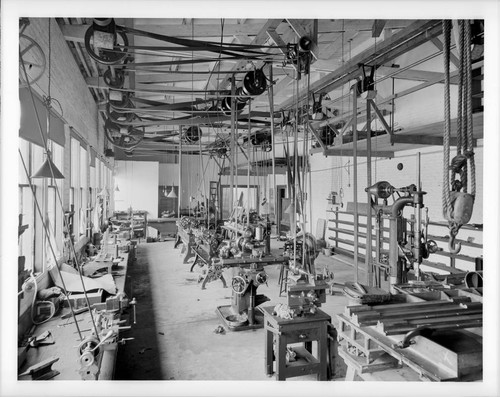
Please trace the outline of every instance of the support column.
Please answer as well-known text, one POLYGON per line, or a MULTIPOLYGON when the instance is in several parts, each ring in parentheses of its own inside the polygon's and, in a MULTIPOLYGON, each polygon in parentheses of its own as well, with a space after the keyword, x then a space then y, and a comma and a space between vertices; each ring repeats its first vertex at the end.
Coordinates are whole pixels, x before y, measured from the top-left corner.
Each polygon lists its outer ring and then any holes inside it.
POLYGON ((354 240, 353 244, 354 250, 355 281, 358 282, 358 226, 359 222, 358 217, 358 209, 357 168, 357 143, 358 139, 357 126, 357 98, 356 85, 353 85, 351 89, 352 89, 353 101, 353 118, 352 122, 353 130, 353 193, 354 215, 354 240))

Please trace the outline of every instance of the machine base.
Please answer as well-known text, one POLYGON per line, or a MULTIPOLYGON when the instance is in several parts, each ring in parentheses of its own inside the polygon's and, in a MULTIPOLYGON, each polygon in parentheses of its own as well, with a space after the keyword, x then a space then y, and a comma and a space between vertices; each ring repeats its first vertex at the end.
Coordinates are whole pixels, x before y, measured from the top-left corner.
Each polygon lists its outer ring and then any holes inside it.
POLYGON ((217 314, 229 331, 242 331, 263 328, 264 324, 264 317, 260 310, 254 310, 254 316, 255 320, 253 326, 247 323, 244 325, 234 325, 234 323, 228 320, 228 316, 236 315, 230 304, 226 306, 219 306, 215 309, 217 314))

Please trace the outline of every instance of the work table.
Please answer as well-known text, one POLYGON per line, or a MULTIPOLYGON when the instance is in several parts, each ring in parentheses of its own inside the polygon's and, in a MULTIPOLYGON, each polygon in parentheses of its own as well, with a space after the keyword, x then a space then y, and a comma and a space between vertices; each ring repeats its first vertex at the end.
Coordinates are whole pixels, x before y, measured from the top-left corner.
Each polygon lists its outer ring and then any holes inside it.
MULTIPOLYGON (((36 326, 32 336, 38 336, 47 331, 52 335, 46 341, 54 340, 54 344, 30 347, 26 354, 26 360, 19 370, 20 375, 32 366, 52 358, 59 358, 52 365, 52 369, 60 373, 51 379, 55 380, 81 380, 78 346, 81 342, 74 320, 69 307, 62 307, 56 315, 44 323, 36 326), (61 317, 69 313, 69 317, 64 319, 61 317)), ((118 344, 114 342, 108 345, 98 357, 100 372, 97 380, 112 380, 113 376, 118 344)), ((117 289, 117 293, 124 292, 129 258, 133 259, 133 253, 125 252, 120 252, 121 261, 114 265, 112 273, 117 289)), ((88 311, 75 315, 83 338, 89 336, 93 330, 91 318, 91 313, 88 311)), ((95 266, 95 263, 89 262, 82 267, 95 266)), ((121 320, 128 319, 128 314, 122 314, 121 320)), ((103 268, 107 262, 101 262, 103 268)), ((110 245, 110 253, 114 247, 110 245)), ((18 380, 24 380, 24 376, 18 380)), ((30 380, 29 375, 26 380, 30 380)))

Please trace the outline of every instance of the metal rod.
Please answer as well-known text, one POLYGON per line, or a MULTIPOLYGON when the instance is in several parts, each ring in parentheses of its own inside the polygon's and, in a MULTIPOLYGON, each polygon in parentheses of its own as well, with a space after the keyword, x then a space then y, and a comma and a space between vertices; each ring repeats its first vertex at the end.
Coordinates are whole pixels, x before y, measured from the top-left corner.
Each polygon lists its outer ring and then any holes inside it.
MULTIPOLYGON (((247 165, 247 226, 251 225, 250 224, 250 169, 251 165, 250 158, 250 149, 252 145, 251 142, 251 122, 249 118, 248 123, 248 132, 247 136, 248 136, 247 148, 248 152, 247 165)), ((248 104, 249 108, 249 112, 251 109, 251 99, 248 104)))
MULTIPOLYGON (((371 193, 367 190, 367 210, 366 233, 366 250, 365 261, 368 285, 373 287, 372 249, 372 216, 371 197, 371 193)), ((371 160, 372 160, 371 149, 371 99, 367 99, 366 105, 367 119, 367 136, 366 140, 367 150, 367 187, 372 186, 372 173, 371 160)))
POLYGON ((182 183, 181 185, 182 179, 182 135, 181 137, 182 130, 182 126, 179 126, 179 164, 178 185, 178 210, 177 217, 180 218, 181 216, 181 209, 182 189, 182 183))
MULTIPOLYGON (((275 223, 278 218, 277 209, 278 211, 278 201, 277 192, 275 162, 275 138, 274 121, 274 117, 271 117, 271 133, 272 155, 272 163, 273 185, 272 189, 274 193, 273 196, 274 205, 275 223)), ((273 66, 274 65, 270 64, 269 73, 270 84, 268 94, 270 113, 272 116, 274 113, 274 93, 273 86, 274 88, 273 79, 273 66)), ((278 224, 277 226, 276 226, 278 231, 278 224)))
POLYGON ((353 123, 352 121, 353 129, 353 193, 354 215, 354 254, 355 276, 355 282, 358 282, 358 266, 359 268, 358 259, 358 205, 357 172, 357 142, 358 138, 357 127, 357 94, 356 85, 351 86, 353 98, 353 123))
MULTIPOLYGON (((231 101, 231 125, 230 148, 231 156, 230 161, 231 165, 230 174, 230 212, 232 211, 234 204, 234 167, 235 145, 235 118, 236 114, 235 109, 235 102, 234 97, 231 101)), ((236 89, 235 83, 235 79, 234 74, 231 78, 231 95, 235 95, 236 89)))
POLYGON ((415 231, 415 248, 414 252, 415 264, 415 275, 418 281, 420 278, 420 265, 422 260, 421 251, 421 235, 422 213, 422 202, 423 198, 422 194, 421 173, 421 154, 419 151, 417 154, 416 174, 417 172, 417 201, 415 204, 414 211, 416 220, 415 231))

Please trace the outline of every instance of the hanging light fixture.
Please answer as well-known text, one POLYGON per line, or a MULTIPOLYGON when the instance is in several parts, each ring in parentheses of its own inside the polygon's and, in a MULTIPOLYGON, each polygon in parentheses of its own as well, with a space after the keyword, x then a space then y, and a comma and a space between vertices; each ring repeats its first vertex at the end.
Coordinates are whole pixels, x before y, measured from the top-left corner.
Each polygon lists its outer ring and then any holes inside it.
POLYGON ((167 198, 176 198, 178 197, 176 193, 175 194, 174 185, 172 185, 171 189, 172 190, 168 193, 167 198))
POLYGON ((116 185, 115 190, 115 192, 120 192, 120 190, 118 186, 119 185, 116 185))
MULTIPOLYGON (((50 120, 51 98, 50 94, 51 82, 51 21, 49 18, 49 38, 48 43, 49 49, 48 72, 48 95, 45 104, 47 111, 47 132, 46 153, 46 157, 44 162, 37 172, 36 171, 30 178, 45 178, 64 179, 63 175, 53 162, 50 150, 48 148, 50 133, 50 120)), ((29 78, 26 76, 27 82, 29 78)))

